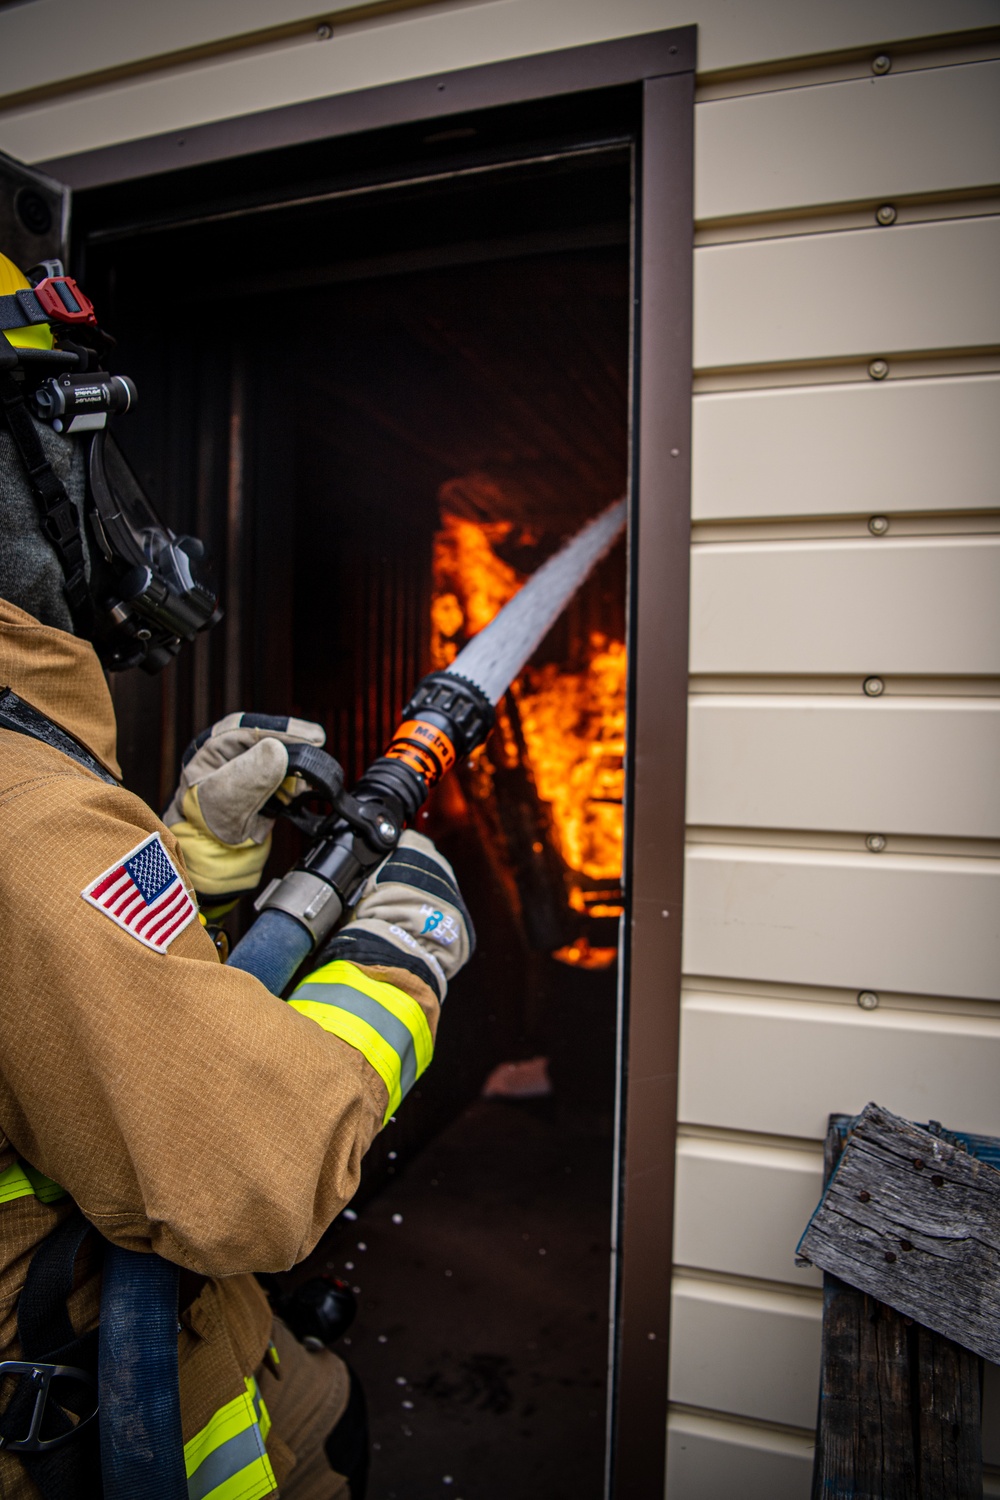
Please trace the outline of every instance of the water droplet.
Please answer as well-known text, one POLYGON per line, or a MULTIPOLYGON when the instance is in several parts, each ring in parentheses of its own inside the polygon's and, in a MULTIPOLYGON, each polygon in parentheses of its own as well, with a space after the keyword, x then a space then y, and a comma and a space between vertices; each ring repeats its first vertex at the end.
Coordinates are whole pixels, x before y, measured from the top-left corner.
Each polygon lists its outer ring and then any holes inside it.
POLYGON ((443 1274, 447 1277, 452 1277, 453 1273, 450 1269, 446 1269, 443 1274))
POLYGON ((377 1336, 377 1340, 380 1344, 384 1344, 388 1341, 386 1336, 383 1334, 377 1336))
POLYGON ((388 1154, 388 1160, 393 1161, 397 1160, 397 1152, 391 1150, 388 1154))
POLYGON ((349 1261, 350 1262, 345 1262, 344 1268, 347 1270, 351 1270, 354 1269, 354 1263, 349 1261))
POLYGON ((407 1383, 406 1377, 402 1376, 397 1376, 395 1379, 395 1383, 401 1386, 405 1386, 407 1383))
POLYGON ((357 1219, 357 1214, 354 1210, 348 1209, 344 1209, 342 1215, 345 1220, 354 1221, 357 1219))
POLYGON ((398 1225, 403 1222, 403 1218, 402 1214, 396 1213, 392 1215, 391 1220, 393 1224, 398 1225))
POLYGON ((540 1256, 544 1256, 547 1252, 545 1248, 539 1248, 538 1252, 540 1256))
POLYGON ((367 1250, 367 1246, 366 1242, 358 1242, 357 1248, 360 1252, 364 1252, 367 1250))
POLYGON ((403 1409, 412 1410, 414 1409, 414 1403, 409 1400, 405 1400, 401 1402, 401 1406, 403 1409))

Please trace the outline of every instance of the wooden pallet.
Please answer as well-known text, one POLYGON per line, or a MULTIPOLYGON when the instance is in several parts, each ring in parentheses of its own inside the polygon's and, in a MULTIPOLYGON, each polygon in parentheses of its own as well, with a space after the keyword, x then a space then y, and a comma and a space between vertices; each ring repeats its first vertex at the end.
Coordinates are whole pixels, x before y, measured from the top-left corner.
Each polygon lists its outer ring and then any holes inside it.
MULTIPOLYGON (((822 1368, 812 1500, 983 1500, 981 1425, 982 1358, 945 1336, 825 1270, 822 1368)), ((856 1119, 831 1115, 825 1150, 824 1191, 828 1187, 856 1119)), ((996 1163, 1000 1142, 987 1138, 953 1135, 932 1124, 930 1131, 941 1139, 996 1163)), ((799 1247, 808 1254, 809 1230, 799 1247)))

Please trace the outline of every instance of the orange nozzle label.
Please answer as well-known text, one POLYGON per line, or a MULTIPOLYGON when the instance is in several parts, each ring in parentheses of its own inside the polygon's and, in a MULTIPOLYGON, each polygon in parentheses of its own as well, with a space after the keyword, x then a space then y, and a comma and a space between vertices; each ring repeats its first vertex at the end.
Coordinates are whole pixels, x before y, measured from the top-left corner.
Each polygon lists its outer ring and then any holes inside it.
POLYGON ((457 757, 454 745, 445 733, 436 726, 421 720, 405 721, 397 730, 392 741, 384 753, 386 757, 404 762, 431 786, 454 765, 457 757))

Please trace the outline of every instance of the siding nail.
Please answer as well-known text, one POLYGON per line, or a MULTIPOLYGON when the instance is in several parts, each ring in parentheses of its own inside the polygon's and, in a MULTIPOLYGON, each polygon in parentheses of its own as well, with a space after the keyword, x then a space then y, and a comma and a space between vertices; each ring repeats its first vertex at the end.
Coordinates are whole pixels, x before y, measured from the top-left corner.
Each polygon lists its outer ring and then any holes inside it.
POLYGON ((916 1158, 913 1162, 914 1168, 917 1170, 922 1170, 924 1167, 924 1161, 920 1158, 916 1158))
POLYGON ((859 1200, 863 1203, 869 1202, 871 1197, 870 1193, 865 1190, 861 1190, 857 1195, 859 1200))
POLYGON ((884 1257, 886 1262, 890 1263, 894 1263, 897 1258, 895 1253, 891 1251, 886 1251, 884 1257))
POLYGON ((934 1174, 931 1179, 933 1185, 939 1188, 944 1186, 944 1179, 942 1175, 934 1174))
POLYGON ((913 1248, 912 1243, 906 1239, 900 1239, 900 1248, 905 1252, 910 1252, 913 1248))
POLYGON ((874 697, 881 696, 884 691, 885 685, 883 679, 877 676, 871 676, 864 679, 863 686, 863 690, 866 695, 874 697))
POLYGON ((891 57, 883 52, 873 57, 871 65, 873 73, 880 76, 884 75, 890 71, 892 64, 891 57))

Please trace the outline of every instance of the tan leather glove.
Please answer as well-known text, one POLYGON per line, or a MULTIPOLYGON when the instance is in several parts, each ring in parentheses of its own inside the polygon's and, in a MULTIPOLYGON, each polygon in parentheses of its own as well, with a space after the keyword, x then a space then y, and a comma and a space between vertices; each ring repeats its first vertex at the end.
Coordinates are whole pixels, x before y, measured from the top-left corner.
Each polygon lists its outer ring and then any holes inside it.
POLYGON ((335 935, 322 954, 322 964, 341 959, 358 965, 406 969, 424 980, 443 1002, 449 981, 470 958, 476 944, 472 922, 460 893, 452 867, 427 837, 406 829, 395 852, 370 876, 350 922, 335 935))
MULTIPOLYGON (((216 906, 256 887, 270 851, 273 820, 262 815, 261 808, 288 778, 288 745, 303 743, 319 747, 326 741, 322 726, 302 719, 238 712, 226 716, 196 738, 185 752, 179 785, 163 817, 180 844, 185 863, 199 897, 216 906)), ((294 796, 294 785, 285 789, 294 796)))

